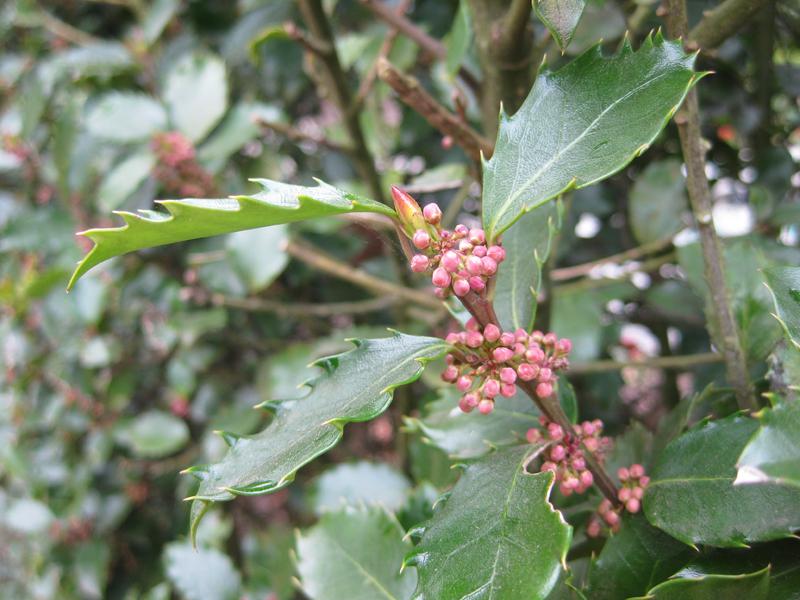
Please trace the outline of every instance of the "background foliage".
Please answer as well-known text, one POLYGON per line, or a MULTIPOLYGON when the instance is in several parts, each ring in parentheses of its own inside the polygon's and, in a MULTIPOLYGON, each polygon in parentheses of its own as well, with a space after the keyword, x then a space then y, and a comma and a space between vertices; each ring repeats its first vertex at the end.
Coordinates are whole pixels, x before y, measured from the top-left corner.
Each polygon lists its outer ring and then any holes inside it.
MULTIPOLYGON (((391 408, 370 422, 347 425, 341 445, 297 474, 296 484, 271 495, 242 498, 210 513, 199 527, 197 553, 188 542, 189 504, 197 483, 177 473, 191 464, 219 463, 235 438, 214 432, 254 433, 271 419, 253 405, 300 396, 298 385, 326 371, 308 362, 353 348, 344 338, 385 337, 385 328, 402 322, 405 333, 445 335, 451 324, 447 313, 393 262, 393 232, 377 217, 334 216, 157 248, 122 257, 97 268, 65 295, 68 276, 87 248, 74 231, 120 224, 108 211, 153 209, 153 199, 259 193, 253 177, 311 186, 313 176, 358 195, 383 201, 390 184, 403 184, 423 202, 438 201, 447 219, 478 223, 480 190, 472 157, 400 102, 375 71, 379 55, 415 77, 443 104, 494 140, 498 111, 476 99, 458 68, 493 77, 482 61, 483 20, 471 1, 392 3, 444 46, 433 52, 392 31, 360 1, 326 1, 343 73, 359 109, 344 118, 296 29, 304 25, 291 0, 35 2, 16 0, 0 7, 0 137, 0 540, 0 596, 12 598, 295 598, 375 598, 375 582, 393 598, 410 598, 419 579, 432 589, 454 589, 444 573, 410 568, 427 550, 451 543, 435 523, 485 518, 444 508, 416 545, 402 534, 432 516, 433 502, 459 479, 450 500, 473 498, 475 479, 501 490, 518 462, 513 449, 493 456, 489 478, 480 462, 461 474, 450 466, 520 441, 537 416, 531 402, 513 398, 490 417, 454 413, 455 399, 431 367, 415 384, 399 390, 391 408), (165 163, 165 132, 179 132, 195 149, 175 164, 165 163), (343 555, 366 565, 371 578, 335 579, 352 568, 343 555), (378 184, 362 171, 365 154, 377 165, 378 184), (362 148, 352 137, 352 118, 363 133, 362 148)), ((751 379, 777 406, 754 420, 738 416, 720 361, 710 358, 713 329, 700 249, 688 210, 679 140, 673 125, 658 136, 648 152, 605 182, 566 193, 563 202, 534 209, 542 232, 561 230, 553 242, 536 249, 550 260, 537 322, 572 340, 574 367, 559 394, 583 419, 602 418, 617 437, 612 466, 641 462, 666 484, 654 485, 645 515, 633 515, 605 546, 574 531, 565 574, 551 597, 569 597, 579 587, 592 598, 718 596, 731 589, 755 598, 788 598, 799 588, 795 540, 759 544, 744 556, 740 544, 782 538, 799 525, 797 513, 780 522, 761 511, 765 497, 796 508, 800 475, 784 458, 797 455, 798 320, 796 303, 800 201, 799 12, 791 2, 776 1, 716 49, 700 54, 698 68, 715 71, 699 87, 716 221, 728 266, 726 277, 751 379), (634 362, 672 356, 703 356, 668 368, 621 367, 608 361, 634 362), (744 469, 767 480, 746 489, 731 485, 744 469), (692 523, 715 500, 714 523, 692 523), (711 476, 717 489, 685 488, 711 476), (791 441, 776 450, 773 434, 791 441), (707 545, 699 553, 682 542, 707 545)), ((637 47, 661 21, 655 2, 588 1, 576 30, 560 29, 544 0, 536 13, 556 29, 556 45, 539 19, 530 18, 534 52, 555 66, 569 62, 601 38, 608 53, 619 46, 626 30, 637 47)), ((571 536, 554 513, 508 498, 548 538, 566 544, 571 536)), ((594 506, 567 501, 560 504, 572 526, 583 524, 594 506)), ((550 575, 546 565, 532 565, 533 582, 498 578, 499 589, 530 586, 550 575)), ((524 478, 522 492, 547 498, 547 475, 524 478)), ((714 2, 689 2, 692 24, 714 2)), ((529 262, 531 281, 541 281, 540 265, 529 262)), ((413 379, 416 365, 395 383, 413 379)))

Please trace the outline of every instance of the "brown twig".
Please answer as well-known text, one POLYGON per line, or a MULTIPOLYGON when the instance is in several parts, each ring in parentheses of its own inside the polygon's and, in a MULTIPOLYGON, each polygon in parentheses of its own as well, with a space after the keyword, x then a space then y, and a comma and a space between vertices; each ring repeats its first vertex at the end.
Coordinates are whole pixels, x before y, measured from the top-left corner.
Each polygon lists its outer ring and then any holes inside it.
POLYGON ((468 124, 441 105, 429 94, 424 89, 414 77, 404 74, 397 69, 387 59, 383 58, 378 61, 378 76, 390 86, 397 94, 401 100, 415 110, 434 127, 445 135, 451 137, 455 143, 462 147, 467 154, 472 160, 479 161, 481 152, 486 156, 490 156, 493 150, 493 144, 474 130, 468 124))
POLYGON ((617 254, 593 261, 577 265, 551 270, 551 278, 555 281, 563 281, 587 275, 595 268, 602 265, 619 263, 631 260, 635 260, 643 256, 657 252, 671 245, 672 241, 672 235, 670 237, 650 242, 634 248, 629 249, 617 254))
MULTIPOLYGON (((701 135, 698 100, 696 90, 692 89, 675 118, 679 133, 684 160, 687 170, 687 188, 691 206, 698 228, 704 261, 705 280, 709 290, 713 316, 718 334, 716 342, 725 358, 727 377, 734 388, 740 408, 754 410, 758 407, 749 378, 747 365, 733 313, 725 280, 725 261, 713 222, 711 194, 705 171, 705 152, 701 135)), ((667 24, 671 37, 686 37, 688 28, 685 0, 667 0, 667 24)))
POLYGON ((78 29, 51 14, 40 7, 37 7, 38 11, 39 22, 42 27, 54 35, 67 41, 79 45, 89 45, 103 42, 104 41, 78 29))
POLYGON ((569 373, 579 375, 594 373, 614 371, 631 368, 641 369, 648 368, 675 369, 688 369, 698 365, 718 363, 724 361, 724 357, 717 353, 699 353, 699 354, 657 357, 638 361, 624 362, 609 360, 603 360, 569 365, 569 373))
MULTIPOLYGON (((694 49, 700 48, 706 50, 715 48, 737 32, 754 18, 757 12, 766 5, 768 0, 726 0, 713 9, 706 12, 703 18, 688 34, 682 34, 683 38, 689 40, 687 47, 694 49)), ((681 14, 680 9, 676 7, 674 1, 670 0, 666 3, 668 13, 677 11, 676 16, 667 15, 668 27, 673 28, 676 20, 681 14)), ((684 32, 689 27, 683 27, 684 32)))
POLYGON ((311 142, 335 151, 350 155, 354 152, 353 148, 335 142, 323 136, 316 136, 309 134, 289 125, 283 123, 257 118, 255 122, 260 127, 271 130, 284 136, 288 139, 295 142, 311 142))
POLYGON ((301 303, 295 302, 287 303, 258 297, 244 298, 229 297, 222 294, 212 294, 211 303, 215 305, 243 310, 249 312, 257 312, 272 313, 280 316, 291 317, 303 317, 307 316, 328 317, 343 314, 362 314, 381 311, 403 300, 395 296, 384 296, 360 301, 321 303, 301 303))
POLYGON ((416 304, 440 311, 444 310, 442 303, 431 295, 425 292, 402 286, 374 276, 366 272, 331 258, 312 246, 296 241, 288 241, 285 250, 289 255, 319 270, 379 294, 394 296, 399 300, 416 304))

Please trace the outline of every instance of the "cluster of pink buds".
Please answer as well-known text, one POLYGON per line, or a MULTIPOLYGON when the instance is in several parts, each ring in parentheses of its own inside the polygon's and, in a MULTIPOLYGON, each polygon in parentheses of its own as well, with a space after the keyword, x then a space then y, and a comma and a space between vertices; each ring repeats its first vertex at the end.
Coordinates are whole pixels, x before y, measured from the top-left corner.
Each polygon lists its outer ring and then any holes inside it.
POLYGON ((493 324, 486 325, 482 330, 474 319, 469 319, 465 331, 449 333, 445 340, 455 348, 445 357, 447 366, 442 374, 442 380, 455 384, 458 390, 463 393, 459 405, 462 411, 469 412, 476 408, 484 415, 493 411, 496 396, 511 397, 516 393, 518 381, 528 382, 535 387, 536 394, 541 398, 552 396, 557 372, 568 367, 568 356, 572 345, 568 339, 559 339, 552 333, 544 334, 538 330, 530 333, 521 328, 513 332, 502 332, 498 326, 493 324))
POLYGON ((599 420, 587 421, 573 426, 573 432, 566 431, 558 424, 550 421, 542 415, 539 420, 543 431, 533 428, 528 431, 526 436, 529 443, 540 443, 545 442, 549 444, 544 452, 545 458, 540 471, 553 471, 561 493, 566 496, 583 493, 595 482, 592 473, 588 470, 584 452, 584 448, 593 454, 601 462, 611 443, 610 439, 602 436, 603 423, 599 420))
POLYGON ((214 185, 211 175, 197 162, 195 149, 191 142, 180 133, 174 131, 157 133, 152 137, 151 146, 158 159, 153 171, 153 175, 159 182, 167 193, 188 197, 203 197, 213 193, 214 185))
POLYGON ((452 231, 441 228, 442 211, 437 204, 428 204, 421 210, 416 202, 410 195, 396 187, 392 187, 393 198, 405 233, 409 236, 414 247, 419 252, 410 259, 411 270, 418 273, 430 271, 437 297, 444 299, 452 293, 461 298, 471 291, 481 294, 486 288, 488 280, 496 273, 499 265, 505 258, 505 251, 500 244, 487 245, 484 229, 478 228, 469 228, 462 224, 457 225, 452 231))
POLYGON ((629 467, 622 467, 617 472, 621 485, 618 491, 618 498, 621 503, 617 508, 607 499, 603 500, 598 507, 596 514, 592 516, 587 526, 586 532, 589 537, 597 537, 601 534, 604 523, 612 532, 618 531, 621 519, 620 513, 624 510, 630 513, 638 513, 641 509, 641 500, 650 479, 645 473, 643 466, 639 464, 634 464, 629 467))

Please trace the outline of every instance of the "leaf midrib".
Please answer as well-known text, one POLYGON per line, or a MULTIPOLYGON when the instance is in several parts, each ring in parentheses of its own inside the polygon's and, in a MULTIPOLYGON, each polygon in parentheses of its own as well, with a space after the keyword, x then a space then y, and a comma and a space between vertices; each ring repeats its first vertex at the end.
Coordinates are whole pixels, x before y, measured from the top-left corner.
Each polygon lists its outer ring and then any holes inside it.
POLYGON ((368 583, 370 583, 376 588, 389 600, 400 600, 390 592, 372 575, 366 569, 361 563, 348 552, 346 548, 341 545, 337 540, 330 538, 331 543, 339 549, 344 557, 355 566, 358 571, 363 574, 368 583))
POLYGON ((508 211, 509 206, 519 198, 545 171, 551 167, 553 163, 559 159, 575 145, 583 139, 606 115, 610 111, 622 102, 659 79, 668 75, 671 71, 666 71, 646 81, 613 102, 598 115, 575 139, 560 150, 550 159, 521 186, 506 199, 490 222, 488 229, 493 238, 496 234, 496 228, 500 218, 508 211))

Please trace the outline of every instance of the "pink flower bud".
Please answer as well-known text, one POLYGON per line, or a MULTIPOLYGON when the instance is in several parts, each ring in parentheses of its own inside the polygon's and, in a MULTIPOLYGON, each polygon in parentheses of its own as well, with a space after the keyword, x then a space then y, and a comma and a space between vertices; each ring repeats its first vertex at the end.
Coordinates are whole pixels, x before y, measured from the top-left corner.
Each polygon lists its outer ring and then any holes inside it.
POLYGON ((641 504, 639 500, 635 498, 631 498, 625 503, 625 507, 628 512, 633 513, 637 513, 640 509, 641 504))
POLYGON ((602 530, 600 522, 596 520, 591 520, 588 524, 586 528, 586 535, 591 538, 595 538, 600 536, 602 530))
POLYGON ((472 249, 472 254, 480 258, 484 257, 487 253, 487 249, 486 246, 480 245, 476 246, 472 249))
POLYGON ((459 242, 458 246, 458 250, 463 253, 469 253, 472 249, 473 245, 466 240, 463 240, 459 242))
POLYGON ((525 355, 527 360, 533 363, 541 363, 545 358, 545 353, 538 347, 528 348, 525 355))
POLYGON ((500 393, 504 397, 509 398, 513 397, 517 391, 516 385, 508 383, 502 383, 500 393))
POLYGON ((530 444, 534 444, 541 440, 541 434, 539 430, 535 428, 530 428, 526 433, 526 439, 530 444))
POLYGON ((538 378, 541 383, 550 383, 554 381, 554 377, 551 369, 547 368, 548 367, 544 367, 540 369, 538 378))
POLYGON ((590 487, 594 482, 594 478, 591 472, 587 470, 583 470, 580 474, 580 481, 582 485, 586 488, 590 487))
POLYGON ((642 499, 644 494, 644 490, 642 487, 638 486, 634 488, 633 488, 631 492, 633 497, 640 500, 642 499))
POLYGON ((501 333, 499 328, 494 324, 489 323, 484 329, 484 335, 485 339, 489 342, 493 342, 497 341, 500 337, 501 333))
POLYGON ((467 396, 463 396, 459 401, 458 405, 461 411, 465 413, 471 412, 475 408, 466 400, 467 396))
POLYGON ((467 321, 465 325, 465 328, 469 331, 479 331, 480 326, 478 322, 474 317, 470 317, 467 321))
POLYGON ((477 407, 480 400, 480 398, 478 394, 474 392, 468 393, 464 395, 462 399, 471 409, 477 407))
POLYGON ((549 438, 555 441, 561 440, 564 436, 563 430, 561 426, 555 423, 549 423, 547 426, 549 438))
POLYGON ((648 476, 643 476, 639 478, 639 485, 643 488, 647 487, 648 483, 649 485, 650 477, 648 476))
POLYGON ((453 365, 448 365, 450 366, 446 367, 442 374, 442 378, 444 381, 451 382, 455 381, 458 376, 458 368, 453 365))
POLYGON ((632 497, 631 488, 623 487, 618 490, 618 494, 617 496, 620 502, 626 502, 632 497))
POLYGON ((515 382, 517 378, 517 374, 512 367, 505 367, 500 370, 499 375, 502 382, 511 384, 515 382))
POLYGON ((566 450, 563 445, 557 444, 552 447, 550 451, 550 457, 552 461, 559 462, 563 460, 566 456, 566 450))
POLYGON ((485 234, 483 229, 478 228, 474 228, 469 230, 468 237, 469 241, 473 244, 477 245, 485 243, 485 234))
POLYGON ((493 411, 494 407, 494 401, 487 399, 485 399, 480 401, 478 405, 478 409, 480 413, 485 415, 489 414, 493 411))
POLYGON ((567 496, 567 497, 572 495, 573 494, 573 490, 572 488, 567 486, 563 483, 562 482, 559 486, 559 490, 562 495, 567 496))
POLYGON ((421 250, 427 248, 430 244, 431 239, 429 234, 425 231, 420 229, 415 232, 412 237, 412 242, 414 246, 421 250))
POLYGON ((501 363, 510 360, 513 356, 513 352, 511 349, 504 347, 498 347, 493 350, 492 355, 493 359, 497 362, 501 363))
POLYGON ((484 274, 491 276, 495 274, 497 270, 497 262, 489 256, 486 256, 481 259, 484 274))
POLYGON ((504 332, 499 338, 502 345, 510 347, 515 343, 515 338, 513 334, 509 332, 504 332))
POLYGON ((638 479, 645 474, 645 470, 641 464, 634 464, 629 467, 630 476, 634 479, 638 479))
POLYGON ((587 421, 582 424, 582 430, 585 435, 589 435, 590 436, 594 434, 596 430, 594 424, 591 422, 587 421))
POLYGON ((441 260, 441 266, 449 272, 453 273, 457 271, 460 267, 460 261, 459 256, 456 252, 452 250, 448 250, 442 255, 441 260))
POLYGON ((530 381, 536 378, 539 370, 537 366, 526 363, 522 363, 517 367, 517 371, 520 378, 525 381, 530 381))
POLYGON ((434 295, 441 300, 446 300, 449 296, 449 291, 447 288, 441 287, 442 288, 438 288, 434 289, 434 295))
POLYGON ((408 193, 393 185, 391 191, 399 221, 406 235, 412 236, 416 230, 424 228, 425 224, 424 216, 417 203, 408 193))
POLYGON ((547 333, 543 338, 542 343, 547 346, 552 346, 556 344, 557 338, 555 334, 551 332, 552 333, 547 333))
POLYGON ((484 280, 479 276, 476 275, 469 277, 468 281, 471 289, 477 293, 481 292, 485 289, 486 285, 484 280))
POLYGON ((481 274, 483 269, 481 259, 476 256, 472 255, 467 258, 465 262, 466 268, 469 273, 473 275, 477 275, 481 274))
POLYGON ((552 462, 548 461, 544 461, 546 462, 543 462, 541 468, 541 472, 543 472, 547 471, 556 472, 558 468, 556 464, 552 462))
POLYGON ((461 297, 465 296, 469 292, 471 288, 469 282, 464 279, 456 279, 453 283, 452 287, 454 292, 456 296, 461 297))
POLYGON ((463 237, 467 235, 469 231, 467 227, 466 226, 462 224, 458 224, 454 229, 455 234, 459 236, 463 237))
POLYGON ((514 344, 513 348, 515 356, 523 356, 526 350, 525 345, 519 342, 518 342, 514 344))
POLYGON ((493 259, 496 263, 500 263, 504 260, 506 255, 505 250, 500 246, 494 245, 487 248, 487 256, 493 259))
POLYGON ((462 392, 465 392, 469 390, 472 384, 472 378, 466 375, 463 375, 457 379, 456 384, 457 389, 462 392))
POLYGON ((477 348, 481 346, 485 340, 479 331, 469 331, 466 335, 466 345, 472 348, 477 348))
POLYGON ((583 443, 587 450, 594 453, 598 449, 599 445, 597 438, 593 437, 588 437, 583 440, 583 443))
MULTIPOLYGON (((449 344, 453 345, 459 343, 460 339, 459 334, 456 332, 451 332, 446 335, 445 341, 449 344)), ((447 356, 451 356, 453 355, 449 355, 447 356)))
POLYGON ((619 515, 616 512, 611 511, 604 513, 603 518, 609 526, 614 527, 618 525, 620 521, 619 515))
POLYGON ((620 481, 623 482, 627 481, 630 477, 630 473, 628 469, 624 467, 622 467, 618 469, 617 474, 620 481))
POLYGON ((560 353, 564 354, 568 354, 572 348, 572 342, 568 339, 565 338, 558 341, 557 345, 557 349, 560 353))
POLYGON ((494 398, 499 394, 500 390, 500 385, 498 381, 493 379, 488 379, 484 384, 482 390, 483 394, 489 398, 494 398))
POLYGON ((424 272, 428 267, 430 262, 428 257, 424 255, 418 254, 413 256, 410 262, 411 268, 412 271, 417 273, 424 272))
POLYGON ((436 286, 442 288, 447 287, 451 281, 451 277, 447 270, 442 267, 438 267, 433 271, 432 278, 432 283, 436 286))
POLYGON ((548 397, 552 395, 553 391, 553 386, 548 383, 539 383, 536 388, 536 393, 538 397, 543 399, 548 397))
POLYGON ((442 212, 438 205, 434 203, 431 203, 426 205, 423 209, 423 215, 426 221, 431 224, 434 225, 438 224, 441 220, 442 212))
POLYGON ((573 476, 567 476, 564 480, 563 484, 565 488, 572 490, 576 489, 580 484, 579 480, 573 476))

